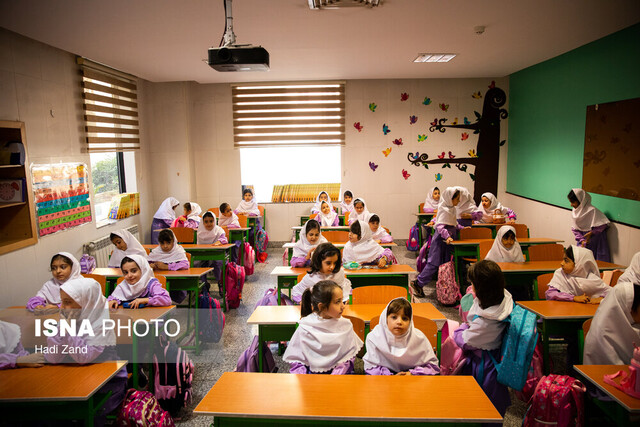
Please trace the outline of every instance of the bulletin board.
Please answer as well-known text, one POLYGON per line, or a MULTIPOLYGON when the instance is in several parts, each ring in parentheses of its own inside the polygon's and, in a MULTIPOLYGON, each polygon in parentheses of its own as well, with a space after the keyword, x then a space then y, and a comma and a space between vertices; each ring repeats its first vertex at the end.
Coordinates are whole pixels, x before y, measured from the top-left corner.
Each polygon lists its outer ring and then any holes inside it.
POLYGON ((87 223, 92 221, 88 182, 88 169, 85 163, 61 163, 59 164, 52 164, 32 165, 31 170, 33 187, 35 195, 36 211, 36 220, 40 237, 87 223))

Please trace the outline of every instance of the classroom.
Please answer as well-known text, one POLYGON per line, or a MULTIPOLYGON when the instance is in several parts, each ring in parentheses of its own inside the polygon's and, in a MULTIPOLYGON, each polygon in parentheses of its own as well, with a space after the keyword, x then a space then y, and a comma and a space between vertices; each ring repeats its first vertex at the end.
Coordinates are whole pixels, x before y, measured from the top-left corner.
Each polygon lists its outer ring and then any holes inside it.
MULTIPOLYGON (((572 210, 567 194, 574 188, 589 190, 592 202, 610 221, 606 231, 611 263, 625 269, 640 250, 640 220, 639 177, 637 140, 621 140, 629 167, 614 165, 598 178, 601 189, 593 192, 583 185, 588 168, 607 161, 586 156, 590 107, 640 98, 640 4, 635 0, 589 0, 580 6, 552 1, 436 2, 432 0, 364 0, 365 5, 348 0, 314 10, 315 0, 233 1, 233 23, 237 43, 265 47, 271 58, 268 72, 217 72, 206 63, 207 51, 225 31, 224 0, 155 3, 151 0, 99 2, 0 1, 0 127, 21 126, 27 161, 16 176, 0 155, 0 180, 22 177, 25 206, 6 207, 0 199, 0 286, 1 310, 24 305, 51 278, 50 257, 63 250, 78 259, 116 230, 129 229, 143 245, 151 245, 154 213, 169 196, 178 200, 177 217, 185 202, 197 202, 204 212, 225 202, 235 209, 246 187, 254 189, 256 201, 265 210, 260 219, 268 238, 267 263, 256 262, 254 275, 247 275, 240 307, 228 310, 222 341, 204 345, 202 353, 188 352, 195 364, 193 400, 175 424, 192 425, 211 421, 211 413, 195 409, 220 377, 229 382, 239 356, 259 331, 260 323, 251 323, 254 306, 269 288, 286 288, 299 279, 286 260, 288 248, 313 205, 318 191, 304 201, 277 201, 274 186, 332 183, 336 189, 332 201, 337 208, 346 190, 366 200, 366 206, 392 234, 396 246, 389 247, 400 266, 409 266, 409 280, 416 280, 418 251, 407 250, 405 244, 429 189, 462 186, 474 197, 490 188, 499 202, 517 214, 517 224, 527 224, 530 239, 550 238, 566 247, 577 242, 571 228, 572 210), (339 129, 329 142, 277 146, 278 136, 266 137, 267 149, 245 141, 238 126, 236 93, 250 87, 286 85, 337 85, 341 91, 339 129), (135 143, 124 150, 97 148, 85 118, 81 69, 112 69, 115 75, 133 83, 137 94, 135 143), (65 164, 85 164, 88 217, 51 234, 38 233, 34 197, 39 167, 54 169, 65 164), (110 218, 111 195, 131 193, 137 207, 119 219, 110 218), (616 197, 605 193, 616 169, 623 169, 633 197, 616 197), (101 195, 97 181, 113 186, 113 178, 101 179, 98 163, 117 160, 119 184, 101 195), (481 138, 493 138, 490 171, 480 172, 481 138), (447 63, 414 63, 414 57, 427 53, 457 55, 447 63), (498 94, 492 125, 473 125, 489 119, 487 94, 498 94)), ((437 320, 439 335, 446 319, 461 320, 456 307, 439 305, 434 292, 416 300, 406 277, 401 277, 412 304, 431 303, 445 316, 437 320)), ((504 415, 505 426, 522 423, 525 403, 504 415)), ((544 355, 556 364, 559 345, 549 349, 547 330, 544 355)), ((273 351, 280 374, 289 370, 278 349, 273 351)), ((278 390, 290 387, 288 376, 277 374, 278 390)), ((439 385, 415 382, 406 386, 438 390, 439 385)), ((351 283, 369 282, 347 271, 351 283)), ((272 415, 276 418, 288 408, 277 404, 272 415)), ((310 383, 309 387, 332 387, 331 383, 310 383)), ((635 118, 628 134, 638 136, 635 118)), ((365 411, 352 420, 369 420, 365 411)), ((455 266, 458 279, 467 271, 455 266)), ((637 398, 632 415, 640 416, 637 398)), ((10 141, 0 128, 1 143, 10 141)))

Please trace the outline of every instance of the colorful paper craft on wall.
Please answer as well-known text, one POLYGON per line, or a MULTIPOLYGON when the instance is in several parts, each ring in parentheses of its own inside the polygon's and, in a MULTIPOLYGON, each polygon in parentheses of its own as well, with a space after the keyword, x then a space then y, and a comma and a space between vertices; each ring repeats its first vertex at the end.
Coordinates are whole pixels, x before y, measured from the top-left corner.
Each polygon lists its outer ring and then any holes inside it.
POLYGON ((425 97, 422 103, 423 105, 427 106, 431 104, 431 99, 429 97, 425 97))
POLYGON ((33 165, 31 169, 36 208, 36 217, 40 237, 92 221, 88 184, 88 169, 85 163, 62 163, 47 165, 33 165))

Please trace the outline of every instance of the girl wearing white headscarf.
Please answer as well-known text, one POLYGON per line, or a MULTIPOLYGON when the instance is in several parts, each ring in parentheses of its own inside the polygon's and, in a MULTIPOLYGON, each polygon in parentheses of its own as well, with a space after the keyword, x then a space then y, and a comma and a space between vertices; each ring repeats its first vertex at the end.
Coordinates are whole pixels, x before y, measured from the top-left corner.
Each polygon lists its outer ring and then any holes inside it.
POLYGON ((353 201, 354 209, 349 216, 349 222, 348 220, 349 225, 357 221, 363 221, 367 224, 371 214, 366 206, 366 203, 364 199, 359 197, 353 201))
POLYGON ((633 356, 634 344, 640 343, 640 284, 636 282, 619 282, 612 290, 610 295, 602 301, 592 320, 591 326, 585 340, 584 355, 584 364, 593 365, 629 365, 633 356))
MULTIPOLYGON (((170 271, 189 269, 190 265, 185 251, 183 247, 177 243, 177 240, 173 232, 169 228, 161 231, 158 237, 159 245, 150 252, 148 256, 148 260, 151 268, 161 270, 172 270, 170 271)), ((186 298, 188 292, 184 291, 171 290, 170 293, 171 299, 178 304, 186 298)))
POLYGON ((629 266, 621 276, 619 277, 618 282, 630 282, 640 284, 640 252, 637 252, 633 257, 629 266))
POLYGON ((481 217, 481 213, 476 213, 477 209, 478 209, 473 198, 473 197, 467 188, 459 186, 455 187, 460 191, 460 201, 456 208, 457 220, 460 225, 467 226, 471 226, 474 218, 474 212, 475 214, 475 219, 479 219, 481 217))
POLYGON ((343 259, 345 263, 352 262, 356 262, 362 264, 376 264, 380 269, 388 264, 397 264, 397 261, 390 248, 384 248, 377 243, 372 238, 373 234, 367 222, 359 220, 350 226, 349 240, 344 247, 343 252, 343 259))
POLYGON ((179 205, 179 201, 173 197, 167 197, 162 203, 154 215, 151 227, 151 244, 158 244, 157 237, 160 230, 171 227, 173 222, 176 218, 175 212, 175 208, 179 205))
POLYGON ((243 198, 238 205, 234 211, 237 214, 244 214, 250 216, 260 216, 260 212, 255 196, 254 192, 251 188, 247 188, 243 190, 243 198))
POLYGON ((556 270, 549 284, 549 288, 545 294, 547 300, 571 301, 589 303, 599 303, 607 294, 611 288, 601 279, 598 267, 591 251, 588 249, 573 245, 565 250, 564 259, 561 264, 561 268, 556 270))
POLYGON ((500 204, 492 193, 488 192, 482 194, 482 203, 477 208, 476 213, 480 213, 483 217, 475 217, 479 223, 493 223, 493 215, 496 214, 504 215, 509 223, 515 223, 516 215, 512 210, 500 204))
POLYGON ((494 261, 495 262, 524 262, 525 260, 524 256, 519 243, 517 241, 514 227, 505 225, 499 228, 493 244, 485 259, 494 261), (513 239, 513 243, 511 243, 511 238, 513 239), (508 232, 512 232, 511 233, 507 235, 508 232))
POLYGON ((434 375, 440 372, 438 360, 429 341, 422 331, 414 327, 411 304, 404 298, 396 298, 387 305, 380 316, 378 325, 366 336, 366 353, 363 358, 365 373, 371 375, 393 375, 397 374, 424 375, 434 375), (390 325, 395 328, 399 319, 409 323, 407 330, 399 336, 390 329, 390 325))
POLYGON ((309 265, 314 251, 319 244, 328 242, 326 238, 322 236, 319 223, 314 219, 310 219, 304 225, 300 233, 300 238, 294 245, 292 257, 290 263, 292 267, 304 267, 309 265))
POLYGON ((370 228, 372 232, 372 239, 377 242, 382 243, 389 243, 393 242, 393 238, 381 224, 380 218, 377 214, 373 213, 369 219, 368 223, 370 228))
MULTIPOLYGON (((202 220, 198 228, 197 235, 197 244, 204 244, 219 245, 228 244, 228 240, 222 227, 216 224, 216 217, 214 213, 208 210, 203 216, 202 220)), ((213 273, 217 281, 220 279, 224 261, 204 260, 197 260, 193 262, 195 267, 213 267, 213 273)), ((201 282, 207 283, 206 274, 201 277, 201 282)))
POLYGON ((333 210, 331 205, 328 202, 322 201, 321 204, 320 212, 317 213, 316 219, 323 227, 332 226, 338 226, 339 222, 338 214, 333 210))
POLYGON ((53 256, 50 263, 50 267, 52 271, 52 278, 46 282, 34 297, 30 298, 26 306, 29 311, 33 311, 37 308, 39 309, 59 307, 60 303, 60 286, 70 279, 81 278, 81 266, 77 259, 71 254, 67 252, 59 252, 53 256))
POLYGON ((18 325, 0 320, 0 370, 25 367, 38 367, 43 366, 44 360, 42 353, 34 353, 30 355, 24 348, 21 342, 21 331, 18 325))
POLYGON ((603 213, 591 204, 591 195, 582 189, 575 188, 569 193, 568 198, 572 207, 572 231, 575 237, 577 245, 588 248, 593 252, 595 259, 607 262, 611 260, 606 230, 609 226, 610 221, 603 213))
POLYGON ((330 208, 331 212, 335 212, 333 205, 331 203, 331 199, 327 191, 322 191, 317 195, 314 206, 311 209, 311 213, 317 213, 321 212, 321 206, 322 202, 326 201, 328 204, 330 208))
POLYGON ((108 267, 115 268, 119 268, 122 260, 125 256, 136 255, 140 255, 146 259, 147 253, 142 245, 128 230, 122 229, 123 230, 118 230, 111 233, 110 238, 111 242, 116 246, 112 253, 108 263, 108 267))
POLYGON ((118 284, 116 288, 108 298, 110 308, 115 309, 124 302, 137 303, 133 304, 132 308, 138 308, 137 304, 151 306, 167 306, 171 305, 171 300, 168 291, 162 287, 159 281, 155 278, 154 274, 145 257, 137 255, 130 255, 123 260, 121 268, 125 279, 118 284))
POLYGON ((343 200, 340 205, 343 216, 346 212, 353 212, 354 208, 353 203, 353 194, 350 190, 346 190, 343 194, 343 200))
POLYGON ((340 250, 331 243, 327 242, 319 245, 313 254, 310 266, 310 269, 303 279, 292 288, 291 295, 292 300, 296 303, 300 303, 305 290, 313 287, 316 283, 326 280, 330 280, 341 286, 343 293, 343 302, 348 302, 352 289, 351 282, 346 277, 342 264, 340 250), (331 259, 335 256, 335 264, 323 263, 327 258, 331 259))
POLYGON ((184 214, 178 218, 173 222, 172 227, 184 227, 188 228, 197 229, 201 221, 201 217, 202 209, 197 203, 193 202, 188 202, 183 205, 184 214))
POLYGON ((423 212, 428 213, 433 213, 438 209, 438 205, 440 201, 440 189, 437 187, 432 187, 428 192, 425 201, 423 205, 423 212))

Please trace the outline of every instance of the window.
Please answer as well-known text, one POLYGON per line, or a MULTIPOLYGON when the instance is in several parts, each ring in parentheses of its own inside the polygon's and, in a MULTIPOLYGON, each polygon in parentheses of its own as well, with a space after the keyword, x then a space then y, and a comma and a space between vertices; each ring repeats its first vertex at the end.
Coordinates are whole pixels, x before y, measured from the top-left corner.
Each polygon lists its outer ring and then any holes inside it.
POLYGON ((109 211, 113 196, 121 193, 137 191, 135 163, 135 156, 133 152, 112 152, 110 153, 91 153, 90 157, 92 178, 94 198, 93 199, 95 211, 96 223, 98 227, 105 225, 112 221, 108 220, 109 211))

